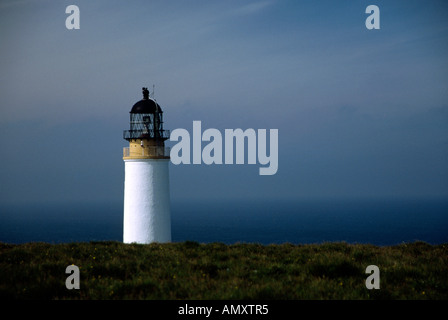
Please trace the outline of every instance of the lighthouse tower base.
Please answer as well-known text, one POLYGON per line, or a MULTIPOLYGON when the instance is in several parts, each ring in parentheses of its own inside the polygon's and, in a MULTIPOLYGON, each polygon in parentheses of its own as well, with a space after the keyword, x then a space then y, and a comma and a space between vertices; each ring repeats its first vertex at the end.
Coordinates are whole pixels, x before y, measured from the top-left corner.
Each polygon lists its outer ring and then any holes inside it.
POLYGON ((169 184, 169 159, 125 159, 124 207, 123 243, 141 243, 145 244, 155 242, 163 243, 167 242, 171 242, 171 222, 170 207, 169 184))

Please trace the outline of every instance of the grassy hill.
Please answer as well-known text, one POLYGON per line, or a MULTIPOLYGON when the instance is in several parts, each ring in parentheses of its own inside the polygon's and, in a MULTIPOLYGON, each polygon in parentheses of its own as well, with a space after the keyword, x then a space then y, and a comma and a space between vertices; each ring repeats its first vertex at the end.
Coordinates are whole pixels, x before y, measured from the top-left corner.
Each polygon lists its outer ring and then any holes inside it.
POLYGON ((17 245, 0 243, 0 299, 206 299, 406 299, 448 299, 448 244, 434 246, 420 242, 384 247, 369 245, 354 245, 343 243, 326 243, 318 245, 297 245, 287 244, 275 245, 241 244, 227 245, 219 243, 203 244, 192 242, 142 245, 113 242, 92 242, 60 244, 32 243, 17 245), (367 265, 377 265, 380 270, 380 289, 368 290, 364 284, 368 276, 365 272, 367 265), (73 264, 80 268, 80 289, 67 290, 65 280, 69 275, 65 273, 66 267, 73 264))

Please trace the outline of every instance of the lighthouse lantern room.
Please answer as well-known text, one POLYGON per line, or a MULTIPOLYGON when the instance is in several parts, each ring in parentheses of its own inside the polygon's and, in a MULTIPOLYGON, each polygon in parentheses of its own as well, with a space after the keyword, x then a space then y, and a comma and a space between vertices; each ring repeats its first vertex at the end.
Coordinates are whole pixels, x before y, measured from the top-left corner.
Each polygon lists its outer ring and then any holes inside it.
POLYGON ((169 182, 169 148, 165 148, 165 140, 169 139, 169 131, 163 129, 163 111, 152 94, 151 98, 147 88, 143 88, 143 99, 135 103, 130 112, 130 130, 123 131, 123 138, 129 142, 129 147, 125 147, 123 151, 123 158, 125 165, 124 200, 123 243, 147 243, 158 242, 162 243, 171 241, 171 228, 169 182))

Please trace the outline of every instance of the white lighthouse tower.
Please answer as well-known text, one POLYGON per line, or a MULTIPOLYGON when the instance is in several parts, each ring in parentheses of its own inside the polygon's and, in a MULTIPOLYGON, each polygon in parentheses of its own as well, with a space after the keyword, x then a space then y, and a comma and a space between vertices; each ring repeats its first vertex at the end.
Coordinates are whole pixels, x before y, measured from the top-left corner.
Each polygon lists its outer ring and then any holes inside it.
POLYGON ((162 243, 171 241, 171 227, 169 181, 169 148, 165 148, 165 142, 169 137, 169 131, 163 129, 163 112, 154 98, 149 96, 148 88, 143 88, 143 99, 134 104, 130 112, 130 130, 125 130, 123 136, 125 140, 129 141, 129 147, 125 147, 123 151, 123 158, 125 165, 124 200, 123 243, 147 243, 158 242, 162 243))

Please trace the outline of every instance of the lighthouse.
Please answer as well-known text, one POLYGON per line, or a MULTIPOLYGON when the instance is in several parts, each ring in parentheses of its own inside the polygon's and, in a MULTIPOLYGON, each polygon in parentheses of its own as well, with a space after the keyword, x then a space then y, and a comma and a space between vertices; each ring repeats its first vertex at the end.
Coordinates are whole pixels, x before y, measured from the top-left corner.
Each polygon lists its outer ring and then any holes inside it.
POLYGON ((169 137, 169 131, 163 129, 163 113, 161 108, 154 98, 154 92, 151 97, 147 88, 142 88, 143 99, 135 103, 130 112, 130 129, 123 132, 123 138, 129 142, 129 146, 123 149, 123 157, 125 169, 124 198, 123 243, 149 243, 156 242, 163 243, 171 241, 171 224, 169 182, 169 167, 170 155, 169 148, 165 148, 165 142, 169 137))

